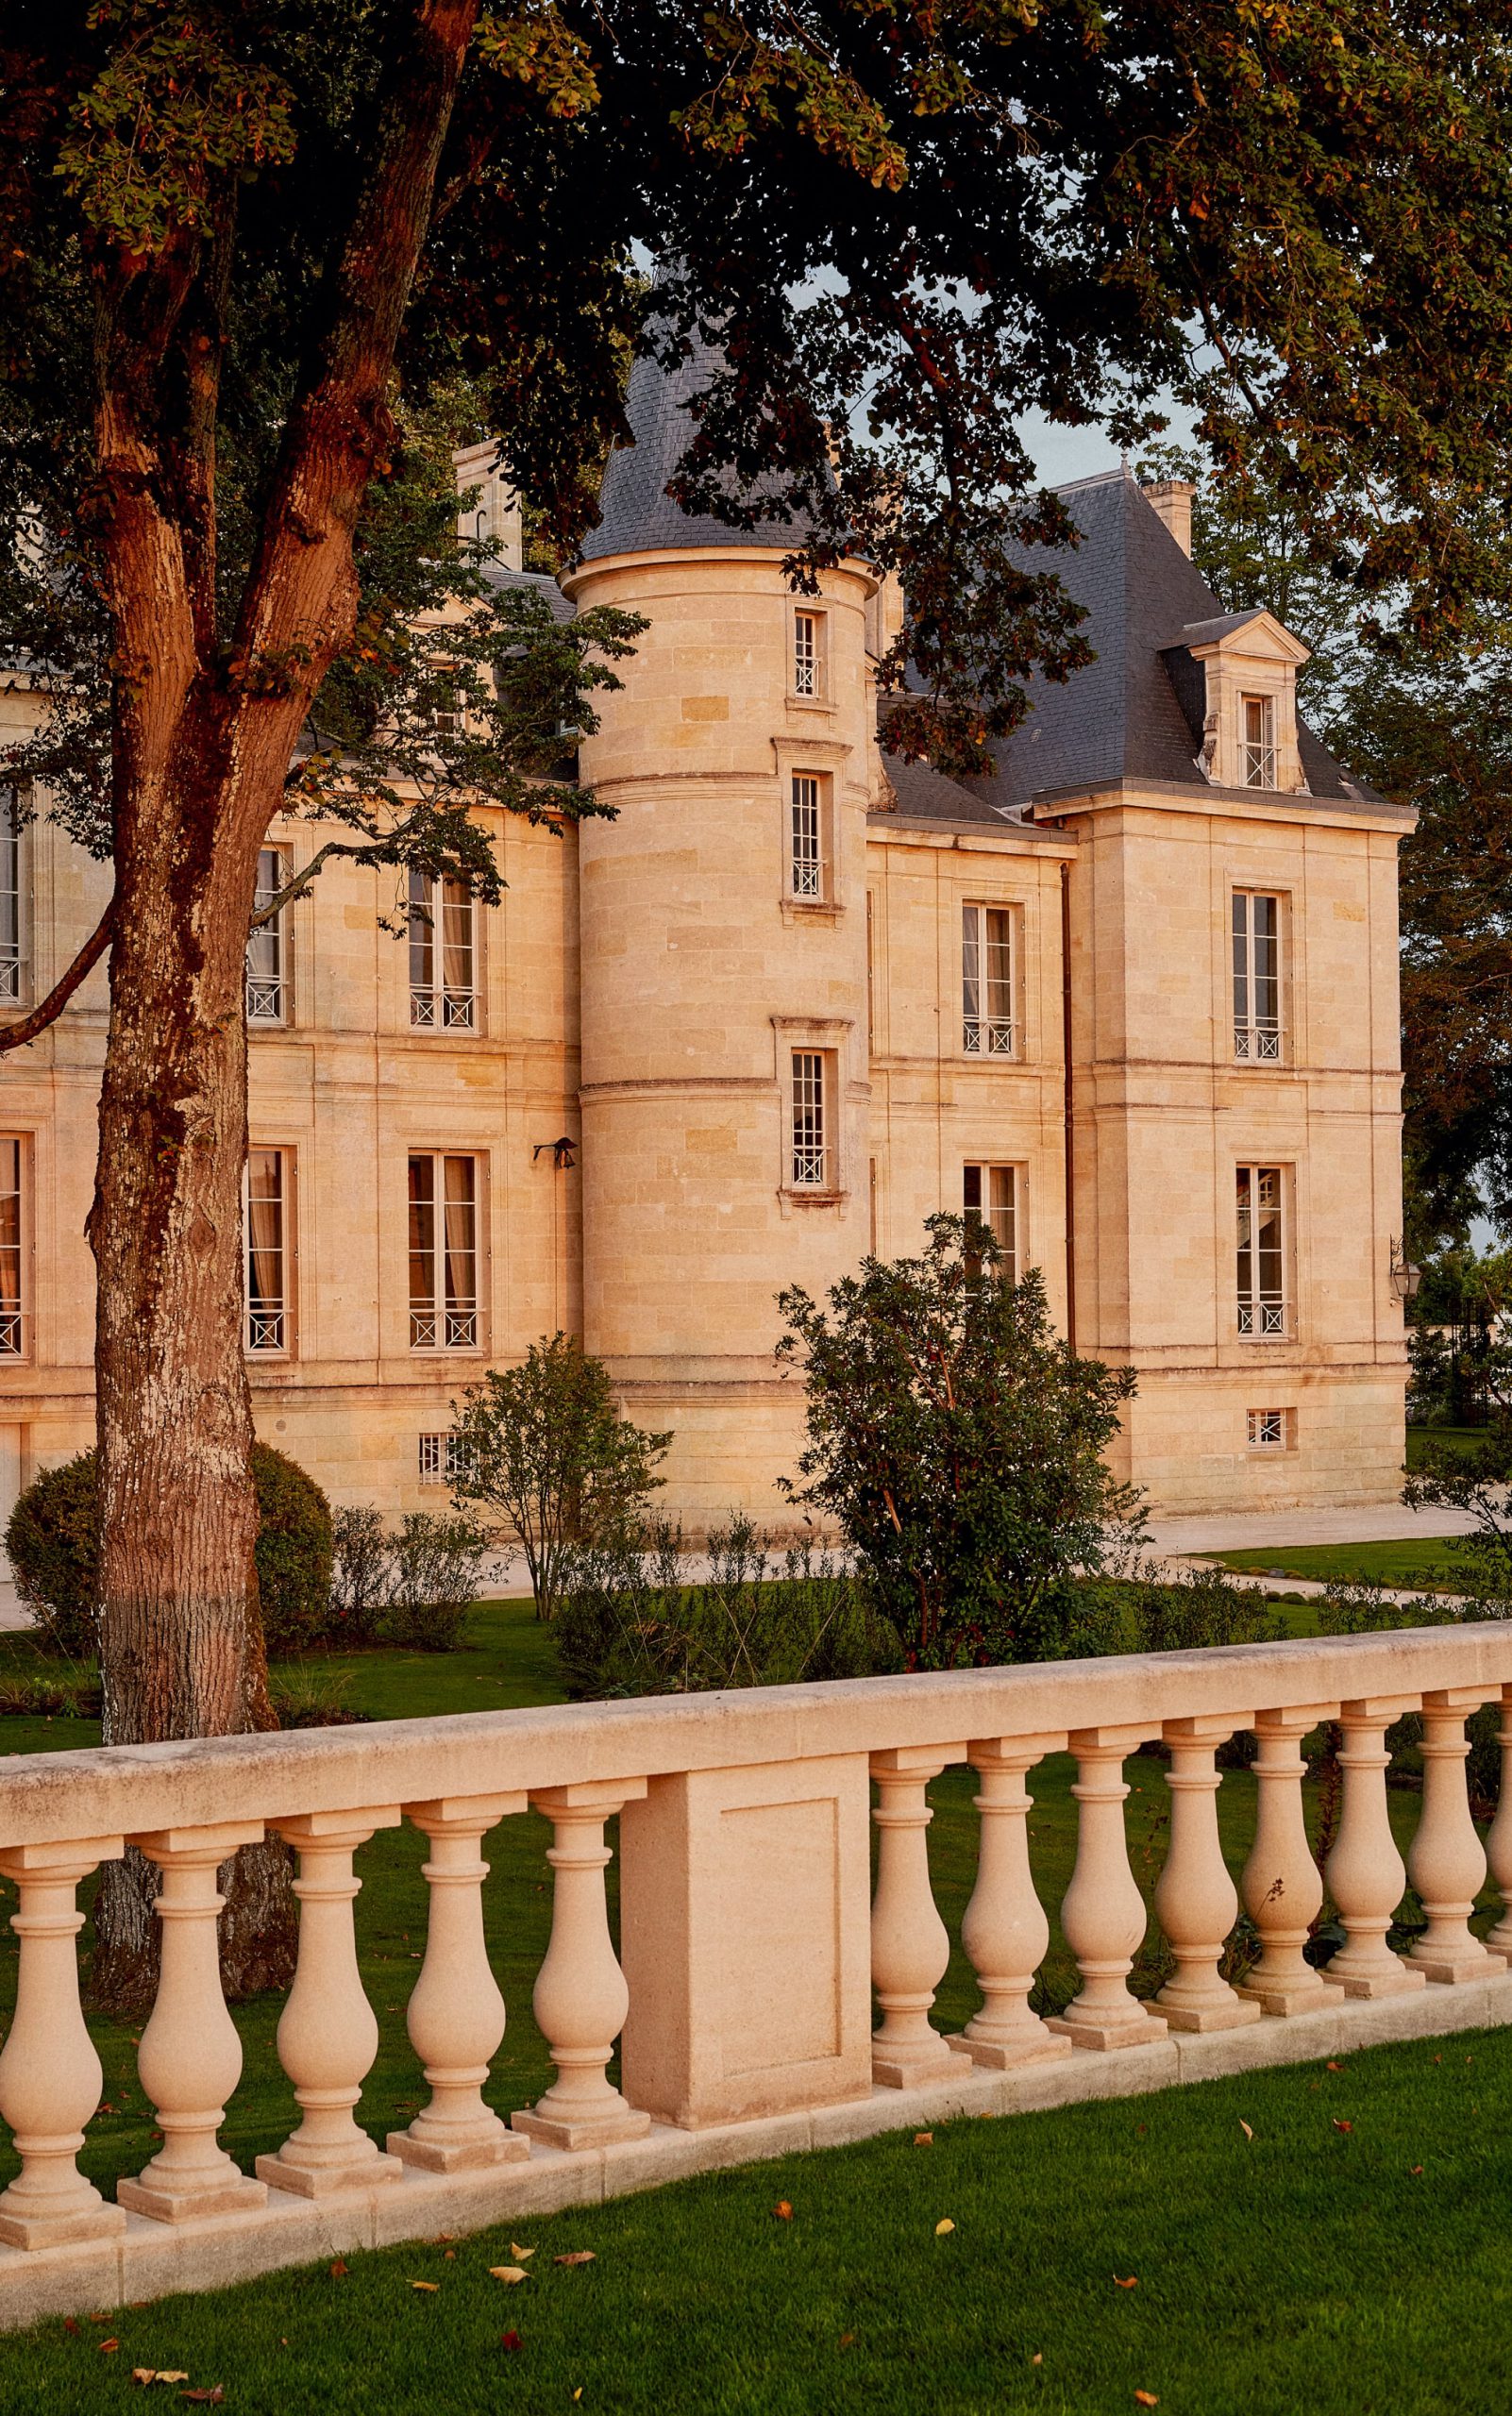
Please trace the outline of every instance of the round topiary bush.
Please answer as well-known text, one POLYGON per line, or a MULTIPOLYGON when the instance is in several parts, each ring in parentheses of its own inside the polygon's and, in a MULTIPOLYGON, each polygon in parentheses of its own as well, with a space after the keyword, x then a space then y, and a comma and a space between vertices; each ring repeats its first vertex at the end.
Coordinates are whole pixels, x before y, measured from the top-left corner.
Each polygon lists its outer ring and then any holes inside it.
MULTIPOLYGON (((38 1619, 54 1648, 73 1658, 88 1658, 97 1651, 99 1523, 94 1451, 91 1451, 40 1475, 20 1496, 6 1530, 6 1540, 20 1598, 38 1619)), ((296 1463, 271 1447, 256 1442, 251 1458, 260 1509, 256 1559, 263 1624, 270 1654, 304 1650, 323 1639, 331 1622, 332 1517, 326 1494, 296 1463)))

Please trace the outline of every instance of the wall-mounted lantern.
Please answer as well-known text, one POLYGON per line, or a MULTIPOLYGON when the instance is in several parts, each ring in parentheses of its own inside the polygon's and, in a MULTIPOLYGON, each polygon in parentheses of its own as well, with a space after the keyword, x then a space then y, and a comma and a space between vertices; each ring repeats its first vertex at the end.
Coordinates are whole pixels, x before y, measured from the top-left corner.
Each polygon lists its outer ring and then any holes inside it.
POLYGON ((576 1163, 576 1145, 570 1136, 563 1135, 553 1141, 534 1145, 532 1151, 532 1164, 545 1152, 548 1150, 552 1153, 554 1169, 560 1171, 573 1167, 576 1163))
POLYGON ((1417 1297, 1421 1282, 1421 1269, 1407 1260, 1403 1241, 1393 1238, 1390 1245, 1390 1258, 1389 1278, 1393 1291, 1404 1302, 1417 1297))

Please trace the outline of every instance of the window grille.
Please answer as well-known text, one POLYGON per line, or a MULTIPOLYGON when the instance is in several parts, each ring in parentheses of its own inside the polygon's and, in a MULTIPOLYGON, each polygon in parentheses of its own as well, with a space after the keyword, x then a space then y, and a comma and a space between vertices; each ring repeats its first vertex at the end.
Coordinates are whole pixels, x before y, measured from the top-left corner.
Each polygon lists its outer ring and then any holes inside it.
POLYGON ((815 697, 819 693, 820 615, 799 612, 794 615, 793 693, 798 696, 815 697))
POLYGON ((449 1433, 422 1433, 418 1438, 418 1475, 421 1485, 451 1485, 461 1474, 463 1467, 463 1453, 460 1438, 449 1433))
POLYGON ((1247 1412, 1247 1431, 1249 1447, 1258 1450, 1285 1450, 1287 1445, 1287 1428, 1288 1413, 1282 1409, 1252 1410, 1247 1412))
POLYGON ((1274 699, 1268 696, 1247 696, 1242 698, 1243 732, 1242 754, 1243 785, 1268 790, 1276 789, 1276 753, 1274 729, 1274 699))
POLYGON ((408 1160, 409 1225, 410 1346, 414 1351, 474 1350, 479 1341, 477 1275, 477 1161, 467 1154, 412 1153, 408 1160))
POLYGON ((825 1072, 823 1052, 798 1049, 792 1056, 792 1183, 795 1187, 825 1187, 827 1180, 825 1072))
POLYGON ((474 1031, 477 1027, 475 902, 462 883, 412 870, 409 877, 410 1024, 415 1029, 474 1031))
POLYGON ((792 896, 798 899, 818 900, 823 895, 823 868, 821 855, 821 798, 819 779, 810 775, 795 774, 792 779, 790 874, 792 896))
POLYGON ((287 1352, 290 1336, 288 1207, 289 1186, 285 1151, 277 1149, 255 1147, 248 1149, 245 1176, 244 1212, 245 1318, 244 1348, 248 1355, 287 1352))
POLYGON ((1241 1166, 1236 1169, 1237 1334, 1246 1338, 1282 1337, 1286 1331, 1285 1269, 1285 1237, 1284 1230, 1284 1171, 1279 1166, 1241 1166))
POLYGON ((24 1356, 27 1302, 25 1296, 23 1172, 23 1143, 18 1137, 0 1138, 0 1359, 17 1359, 24 1356))
MULTIPOLYGON (((246 1017, 250 1023, 281 1024, 287 1017, 284 912, 281 908, 268 922, 256 925, 249 934, 246 949, 244 978, 246 1017)), ((283 849, 266 848, 260 851, 254 912, 260 914, 288 881, 288 861, 283 849)))
POLYGON ((0 792, 0 1007, 20 1004, 24 998, 25 970, 23 952, 23 842, 15 790, 0 792))
POLYGON ((968 904, 963 908, 963 1047, 966 1054, 1012 1055, 1015 1048, 1014 1001, 1014 933, 1012 910, 968 904))
POLYGON ((1236 1061, 1278 1063, 1281 1056, 1280 986, 1280 899, 1277 896, 1235 891, 1233 898, 1232 932, 1234 1051, 1236 1061))
POLYGON ((1011 1166, 967 1165, 964 1170, 963 1205, 968 1228, 973 1220, 987 1225, 1001 1253, 1001 1272, 1008 1283, 1016 1283, 1018 1209, 1016 1168, 1011 1166))

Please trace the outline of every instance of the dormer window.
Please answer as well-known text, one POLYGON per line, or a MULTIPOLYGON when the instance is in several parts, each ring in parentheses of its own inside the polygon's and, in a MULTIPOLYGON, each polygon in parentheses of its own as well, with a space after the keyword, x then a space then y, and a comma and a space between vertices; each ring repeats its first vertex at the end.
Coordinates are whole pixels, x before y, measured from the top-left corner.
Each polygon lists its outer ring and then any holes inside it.
POLYGON ((1274 699, 1271 696, 1249 694, 1241 698, 1243 721, 1242 754, 1243 786, 1269 790, 1277 789, 1274 699))

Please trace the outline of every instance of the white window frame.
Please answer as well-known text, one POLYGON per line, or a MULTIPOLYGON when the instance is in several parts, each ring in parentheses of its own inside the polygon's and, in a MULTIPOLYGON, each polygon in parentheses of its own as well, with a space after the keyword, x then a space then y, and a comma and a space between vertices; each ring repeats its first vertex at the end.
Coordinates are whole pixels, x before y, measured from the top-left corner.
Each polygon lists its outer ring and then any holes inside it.
POLYGON ((1284 1013, 1283 961, 1285 899, 1283 894, 1235 886, 1231 895, 1230 943, 1234 1059, 1246 1064, 1280 1064, 1284 1054, 1284 1013), (1270 931, 1261 929, 1263 909, 1269 909, 1270 931), (1269 948, 1270 970, 1263 970, 1264 950, 1269 948))
MULTIPOLYGON (((289 1020, 290 996, 286 908, 280 908, 272 920, 249 932, 245 953, 244 977, 245 1015, 249 1026, 285 1026, 289 1020)), ((254 912, 259 914, 289 881, 291 868, 289 851, 284 847, 267 846, 260 851, 254 912)))
POLYGON ((406 1172, 409 1347, 412 1353, 445 1354, 480 1350, 482 1341, 481 1294, 484 1182, 482 1158, 472 1150, 409 1150, 406 1172), (445 1235, 448 1166, 469 1167, 470 1240, 455 1253, 445 1235), (428 1296, 417 1284, 417 1261, 426 1253, 431 1262, 428 1296), (415 1170, 428 1166, 428 1199, 416 1196, 415 1170), (430 1219, 428 1243, 417 1238, 417 1221, 427 1209, 430 1219), (460 1262, 465 1284, 453 1286, 454 1261, 460 1262))
POLYGON ((789 778, 787 865, 789 897, 798 904, 821 904, 828 901, 829 886, 827 785, 824 774, 796 769, 789 778))
POLYGON ((479 919, 477 901, 460 881, 411 869, 408 881, 409 1017, 412 1030, 476 1033, 479 1029, 479 919), (446 957, 459 923, 464 923, 465 982, 446 981, 446 957))
POLYGON ((1285 1408, 1251 1409, 1246 1412, 1247 1449, 1257 1453, 1283 1452, 1294 1447, 1294 1412, 1285 1408))
POLYGON ((1277 789, 1277 729, 1276 697, 1268 690, 1245 690, 1239 696, 1239 750, 1242 786, 1273 792, 1277 789))
POLYGON ((789 695, 804 702, 823 702, 826 693, 826 613, 806 605, 794 609, 791 624, 789 673, 790 682, 789 695))
POLYGON ((31 1266, 30 1136, 17 1132, 0 1133, 0 1363, 16 1364, 30 1358, 32 1269, 31 1266))
POLYGON ((1022 1254, 1022 1231, 1024 1198, 1023 1171, 1015 1164, 975 1161, 966 1163, 963 1170, 963 1215, 968 1225, 976 1217, 992 1232, 1001 1252, 1001 1271, 1008 1284, 1016 1284, 1022 1254))
POLYGON ((294 1356, 294 1152, 285 1147, 251 1141, 243 1176, 244 1354, 252 1359, 287 1358, 294 1356), (277 1239, 274 1252, 279 1265, 277 1300, 254 1304, 253 1159, 274 1159, 277 1169, 277 1239))
POLYGON ((417 1438, 418 1483, 423 1486, 452 1485, 462 1470, 463 1455, 460 1438, 450 1431, 422 1432, 417 1438))
POLYGON ((1016 909, 1003 902, 968 901, 962 908, 961 977, 961 1027, 963 1054, 974 1057, 1014 1058, 1019 1053, 1016 1005, 1018 942, 1016 909))
POLYGON ((791 1049, 788 1111, 788 1182, 794 1192, 832 1192, 835 1187, 833 1177, 833 1100, 834 1083, 832 1053, 821 1048, 804 1046, 791 1049))
POLYGON ((29 851, 26 830, 20 817, 20 794, 14 785, 0 792, 0 1009, 25 1006, 28 998, 29 851))
POLYGON ((1282 1341, 1289 1335, 1291 1324, 1289 1261, 1291 1252, 1289 1199, 1291 1169, 1283 1164, 1239 1163, 1235 1169, 1235 1295, 1237 1334, 1243 1341, 1282 1341), (1277 1241, 1262 1250, 1255 1233, 1256 1213, 1268 1216, 1273 1208, 1277 1222, 1277 1241))

